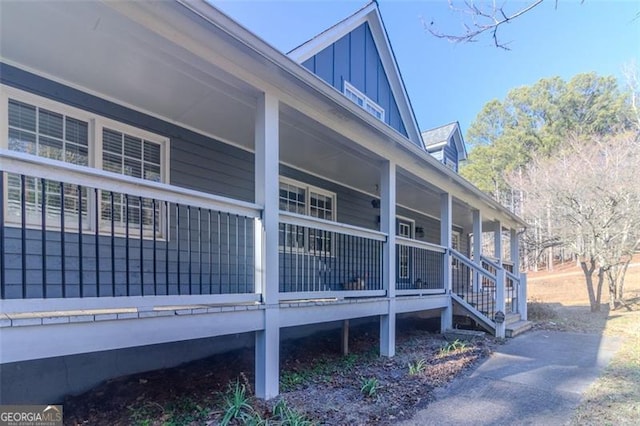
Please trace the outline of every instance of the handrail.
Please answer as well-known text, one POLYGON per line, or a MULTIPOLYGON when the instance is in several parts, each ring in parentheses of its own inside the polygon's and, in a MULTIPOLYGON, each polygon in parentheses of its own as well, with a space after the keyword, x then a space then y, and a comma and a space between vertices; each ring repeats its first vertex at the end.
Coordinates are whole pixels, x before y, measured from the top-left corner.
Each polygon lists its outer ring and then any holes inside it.
MULTIPOLYGON (((497 264, 498 259, 493 257, 482 255, 481 256, 481 260, 482 260, 490 264, 495 267, 498 267, 498 262, 497 264)), ((502 262, 503 265, 514 266, 514 262, 510 260, 503 259, 502 262)))
POLYGON ((498 260, 496 259, 490 258, 483 255, 480 256, 481 261, 482 261, 488 264, 493 267, 497 270, 502 268, 496 261, 498 260))
POLYGON ((471 269, 488 278, 492 280, 497 280, 496 275, 492 274, 488 271, 483 268, 481 268, 462 254, 454 249, 449 249, 452 256, 467 266, 471 269))
POLYGON ((442 253, 446 253, 446 248, 438 245, 422 241, 396 236, 396 243, 404 246, 415 247, 413 248, 423 249, 434 252, 442 253))
POLYGON ((32 177, 64 182, 70 184, 91 187, 101 190, 119 193, 125 193, 135 196, 208 209, 255 218, 260 217, 261 207, 256 204, 232 199, 183 188, 163 183, 140 179, 90 167, 71 164, 65 162, 4 149, 0 149, 0 170, 6 172, 20 174, 32 177))
POLYGON ((516 282, 520 282, 520 277, 512 273, 505 269, 506 277, 511 279, 516 282))
POLYGON ((384 242, 387 242, 387 234, 381 232, 355 226, 312 217, 289 212, 280 211, 279 218, 281 223, 306 227, 356 236, 384 242))

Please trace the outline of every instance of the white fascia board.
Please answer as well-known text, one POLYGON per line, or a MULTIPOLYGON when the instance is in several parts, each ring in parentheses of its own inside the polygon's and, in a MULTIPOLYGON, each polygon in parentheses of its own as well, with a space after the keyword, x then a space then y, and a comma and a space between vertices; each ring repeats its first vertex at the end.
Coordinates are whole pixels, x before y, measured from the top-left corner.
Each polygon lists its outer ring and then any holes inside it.
POLYGON ((346 35, 368 20, 369 13, 376 8, 373 2, 348 18, 333 26, 289 52, 287 56, 300 64, 305 61, 337 41, 341 38, 346 35))
POLYGON ((427 146, 426 148, 428 152, 434 152, 440 150, 446 146, 448 142, 448 140, 444 140, 444 141, 434 144, 427 146))

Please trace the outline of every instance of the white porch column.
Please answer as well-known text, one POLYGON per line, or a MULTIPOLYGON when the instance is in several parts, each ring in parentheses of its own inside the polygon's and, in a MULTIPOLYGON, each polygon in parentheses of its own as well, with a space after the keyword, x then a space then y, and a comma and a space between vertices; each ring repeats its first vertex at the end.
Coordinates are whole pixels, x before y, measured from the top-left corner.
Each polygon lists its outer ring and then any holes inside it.
MULTIPOLYGON (((483 233, 482 226, 482 214, 479 210, 475 210, 472 212, 473 224, 473 261, 477 264, 479 268, 482 268, 482 260, 481 262, 482 252, 483 233)), ((482 291, 482 282, 480 275, 476 272, 473 277, 473 291, 478 292, 482 291)))
MULTIPOLYGON (((452 196, 448 193, 442 193, 440 199, 440 222, 441 226, 440 239, 440 245, 448 249, 444 256, 443 272, 444 288, 447 294, 451 294, 452 288, 452 269, 451 258, 449 250, 451 248, 452 236, 452 196)), ((441 332, 443 333, 448 329, 453 328, 453 310, 451 298, 448 298, 448 305, 441 313, 441 332)))
POLYGON ((513 264, 513 271, 514 275, 518 275, 520 271, 519 258, 519 238, 516 229, 510 229, 510 259, 513 264))
POLYGON ((499 220, 495 222, 494 237, 494 255, 497 260, 498 265, 502 266, 503 257, 502 236, 502 224, 499 220))
POLYGON ((517 308, 520 315, 521 319, 526 320, 527 318, 527 289, 526 274, 520 272, 519 242, 520 242, 518 234, 516 229, 510 229, 510 247, 511 251, 510 255, 510 259, 513 263, 513 274, 520 278, 520 279, 517 291, 517 308))
POLYGON ((262 220, 257 220, 255 230, 255 283, 255 291, 262 294, 262 301, 265 305, 264 316, 264 330, 256 332, 255 353, 255 394, 260 398, 269 399, 278 395, 279 391, 279 278, 278 237, 279 208, 278 199, 279 177, 279 100, 269 93, 262 93, 257 102, 255 128, 255 202, 263 207, 262 220))
MULTIPOLYGON (((506 315, 505 290, 506 278, 503 266, 502 228, 502 223, 499 221, 495 221, 494 240, 494 246, 496 261, 498 268, 496 272, 496 313, 500 312, 506 315)), ((504 321, 500 323, 496 322, 496 337, 501 338, 505 338, 505 331, 506 327, 504 321)))
POLYGON ((396 279, 396 164, 390 161, 386 161, 381 167, 380 184, 381 195, 380 224, 380 230, 388 235, 387 241, 384 246, 383 255, 383 288, 386 290, 388 299, 388 313, 380 316, 380 355, 390 357, 395 355, 396 318, 395 305, 396 279))

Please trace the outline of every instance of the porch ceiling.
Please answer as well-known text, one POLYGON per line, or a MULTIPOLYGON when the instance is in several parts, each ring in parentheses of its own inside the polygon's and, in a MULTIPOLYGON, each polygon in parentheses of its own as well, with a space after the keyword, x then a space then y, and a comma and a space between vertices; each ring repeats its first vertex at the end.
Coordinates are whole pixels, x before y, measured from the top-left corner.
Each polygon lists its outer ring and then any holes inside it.
MULTIPOLYGON (((127 105, 172 122, 178 122, 201 132, 253 149, 256 90, 233 76, 138 25, 132 25, 130 20, 107 5, 96 2, 2 2, 0 6, 0 54, 4 61, 21 66, 93 94, 127 105), (47 42, 41 41, 44 34, 47 42)), ((180 38, 180 29, 176 28, 176 38, 180 38)))
POLYGON ((280 160, 284 163, 307 172, 332 180, 370 194, 375 194, 376 188, 380 180, 379 164, 382 158, 374 153, 363 148, 331 129, 320 124, 283 103, 281 107, 280 132, 280 160))

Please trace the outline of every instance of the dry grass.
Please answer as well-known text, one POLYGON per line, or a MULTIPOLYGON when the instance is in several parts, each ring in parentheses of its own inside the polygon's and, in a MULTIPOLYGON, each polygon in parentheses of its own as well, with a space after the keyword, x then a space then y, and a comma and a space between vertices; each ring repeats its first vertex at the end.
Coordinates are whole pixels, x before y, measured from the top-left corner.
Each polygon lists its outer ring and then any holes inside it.
POLYGON ((603 374, 586 393, 584 399, 574 414, 571 425, 640 425, 640 267, 636 266, 629 270, 626 282, 626 306, 610 312, 605 304, 601 313, 590 313, 586 291, 580 270, 574 269, 566 269, 553 274, 536 274, 529 282, 529 294, 533 297, 529 302, 529 315, 538 327, 577 332, 596 332, 623 338, 622 347, 603 374))
POLYGON ((640 425, 640 298, 635 298, 631 304, 625 309, 611 312, 605 328, 605 334, 621 336, 624 340, 622 347, 604 373, 588 391, 573 420, 573 425, 640 425))

